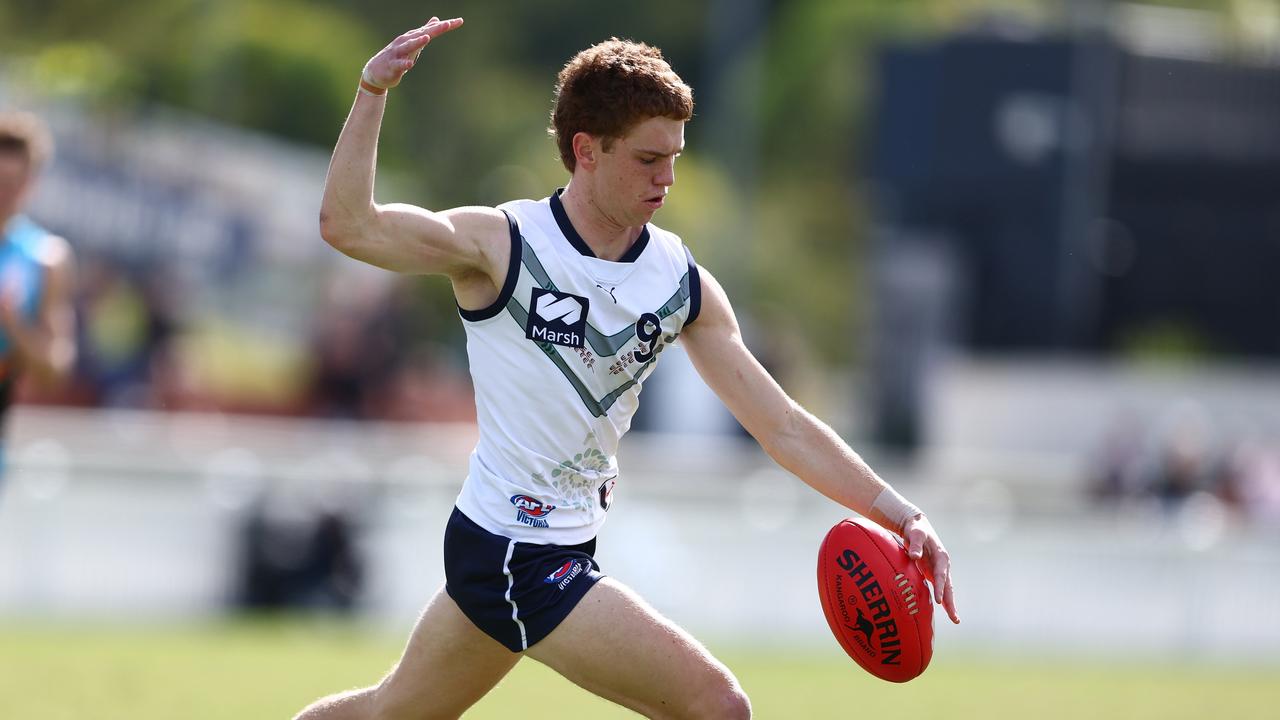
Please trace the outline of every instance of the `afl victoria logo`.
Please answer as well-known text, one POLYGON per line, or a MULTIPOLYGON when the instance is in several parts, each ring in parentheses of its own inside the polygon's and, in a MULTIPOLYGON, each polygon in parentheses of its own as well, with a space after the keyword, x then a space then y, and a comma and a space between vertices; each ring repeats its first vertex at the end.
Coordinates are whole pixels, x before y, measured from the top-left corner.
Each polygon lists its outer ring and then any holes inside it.
POLYGON ((531 340, 578 348, 584 347, 584 341, 589 301, 584 297, 541 288, 533 288, 530 299, 528 317, 526 328, 526 337, 531 340))
POLYGON ((544 528, 549 527, 545 517, 555 510, 556 506, 543 503, 535 498, 525 495, 515 495, 510 498, 510 502, 517 508, 517 521, 532 527, 544 528))
POLYGON ((562 590, 575 578, 583 571, 583 565, 574 560, 567 560, 555 570, 546 576, 543 582, 547 584, 555 584, 562 590))
POLYGON ((509 501, 520 510, 532 517, 542 517, 548 514, 555 509, 555 506, 545 504, 534 498, 524 495, 514 495, 509 501))

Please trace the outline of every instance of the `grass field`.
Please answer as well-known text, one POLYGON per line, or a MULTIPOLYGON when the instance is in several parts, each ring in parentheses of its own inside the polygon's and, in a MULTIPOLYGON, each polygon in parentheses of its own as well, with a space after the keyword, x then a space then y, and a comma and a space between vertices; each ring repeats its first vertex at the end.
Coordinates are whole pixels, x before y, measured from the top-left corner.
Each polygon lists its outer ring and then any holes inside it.
MULTIPOLYGON (((7 720, 176 720, 287 718, 315 697, 344 688, 374 682, 399 654, 399 639, 358 626, 304 621, 241 621, 207 625, 136 629, 125 628, 0 625, 0 718, 7 720)), ((750 651, 712 646, 737 674, 750 695, 758 718, 890 717, 955 719, 1002 718, 1053 720, 1256 718, 1280 717, 1280 667, 1202 667, 1183 662, 1152 664, 1007 659, 975 655, 937 657, 924 676, 902 687, 878 681, 862 672, 838 651, 750 651)), ((503 683, 465 717, 476 719, 624 718, 636 716, 585 693, 533 661, 524 660, 503 683)))

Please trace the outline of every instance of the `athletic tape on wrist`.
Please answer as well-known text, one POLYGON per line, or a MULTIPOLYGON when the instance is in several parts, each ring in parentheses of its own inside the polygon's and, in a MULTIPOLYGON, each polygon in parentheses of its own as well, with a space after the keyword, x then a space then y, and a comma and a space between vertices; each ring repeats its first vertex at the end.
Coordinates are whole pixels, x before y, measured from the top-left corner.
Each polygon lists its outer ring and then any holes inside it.
POLYGON ((386 94, 388 89, 378 85, 369 78, 366 67, 362 72, 359 85, 359 91, 367 95, 374 96, 382 96, 386 94))
POLYGON ((875 499, 871 508, 873 514, 879 513, 888 528, 902 535, 906 522, 916 515, 923 513, 920 509, 909 502, 891 487, 885 487, 875 499))

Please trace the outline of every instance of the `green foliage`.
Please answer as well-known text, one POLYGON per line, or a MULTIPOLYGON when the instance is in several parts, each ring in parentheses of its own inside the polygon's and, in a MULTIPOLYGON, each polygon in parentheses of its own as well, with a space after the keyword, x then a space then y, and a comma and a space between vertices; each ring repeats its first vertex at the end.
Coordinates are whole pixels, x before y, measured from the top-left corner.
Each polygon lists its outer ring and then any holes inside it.
POLYGON ((315 144, 331 143, 349 104, 359 69, 375 44, 366 26, 344 13, 291 0, 187 0, 111 3, 88 0, 64 0, 46 4, 18 3, 13 12, 13 22, 0 37, 11 53, 28 59, 34 83, 64 94, 106 97, 119 104, 158 102, 199 112, 215 119, 315 144))
POLYGON ((863 336, 859 332, 863 270, 862 233, 857 227, 863 214, 850 188, 837 185, 814 185, 774 179, 766 185, 766 193, 775 201, 757 209, 759 239, 754 245, 750 271, 760 299, 757 315, 773 315, 771 326, 792 326, 821 356, 841 358, 859 350, 851 339, 863 336))
MULTIPOLYGON (((799 318, 805 338, 828 362, 856 361, 861 349, 854 342, 867 292, 860 268, 866 266, 868 217, 863 206, 875 48, 890 38, 926 36, 965 25, 995 10, 1037 23, 1058 21, 1071 5, 1045 0, 794 0, 758 3, 764 15, 758 35, 733 36, 745 48, 737 60, 713 54, 723 29, 745 7, 723 0, 599 4, 568 0, 527 3, 475 0, 436 11, 465 16, 466 26, 431 46, 418 66, 390 96, 380 147, 380 167, 395 174, 394 199, 435 207, 496 203, 515 197, 540 197, 568 180, 545 133, 555 73, 576 50, 614 34, 655 43, 695 90, 698 106, 688 131, 689 149, 678 165, 679 185, 658 221, 681 235, 731 292, 741 315, 750 316, 772 307, 805 307, 799 318)), ((403 30, 428 19, 419 3, 349 0, 10 0, 0 6, 0 48, 43 88, 117 105, 159 102, 327 149, 335 139, 354 94, 355 80, 365 60, 403 30)), ((1156 4, 1239 12, 1246 2, 1170 0, 1156 4)), ((452 312, 447 286, 434 282, 424 294, 443 316, 452 312)))
POLYGON ((33 56, 27 66, 27 72, 36 85, 56 96, 70 96, 84 98, 90 101, 109 100, 129 93, 137 78, 116 53, 101 43, 89 41, 69 41, 49 44, 33 56))
POLYGON ((279 134, 293 139, 316 144, 331 144, 350 104, 354 85, 373 41, 366 29, 343 14, 294 2, 219 3, 206 19, 209 25, 205 51, 190 56, 189 83, 183 104, 213 117, 279 134))

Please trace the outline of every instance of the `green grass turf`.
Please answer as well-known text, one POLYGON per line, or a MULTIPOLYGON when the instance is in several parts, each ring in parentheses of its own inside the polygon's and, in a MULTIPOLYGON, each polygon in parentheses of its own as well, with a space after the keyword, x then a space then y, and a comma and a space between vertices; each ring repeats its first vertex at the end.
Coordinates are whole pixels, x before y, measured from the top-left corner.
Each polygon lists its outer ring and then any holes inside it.
MULTIPOLYGON (((0 623, 0 717, 6 720, 125 719, 136 720, 286 718, 319 695, 374 682, 398 657, 401 641, 381 631, 330 622, 259 620, 185 626, 140 628, 0 623)), ((990 655, 939 656, 924 676, 902 686, 876 681, 847 660, 834 645, 831 649, 743 651, 712 645, 738 676, 752 699, 757 718, 879 717, 968 719, 1005 718, 1048 720, 1271 718, 1280 716, 1280 668, 1203 666, 1184 661, 1152 663, 1006 658, 990 655)), ((482 720, 636 717, 580 690, 534 661, 526 660, 465 717, 482 720)))

